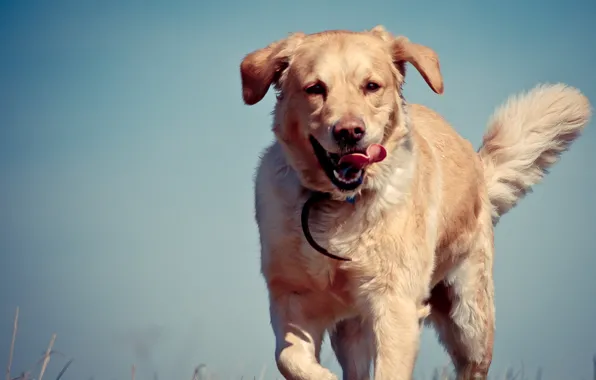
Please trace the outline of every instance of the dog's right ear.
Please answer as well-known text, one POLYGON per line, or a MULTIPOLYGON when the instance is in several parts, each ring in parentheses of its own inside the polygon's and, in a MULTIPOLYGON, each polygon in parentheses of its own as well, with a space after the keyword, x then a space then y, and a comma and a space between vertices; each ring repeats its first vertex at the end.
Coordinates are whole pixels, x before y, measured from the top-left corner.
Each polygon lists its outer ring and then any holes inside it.
POLYGON ((305 35, 301 33, 296 33, 286 39, 274 42, 264 48, 252 52, 245 56, 241 63, 240 68, 243 96, 244 102, 248 105, 254 105, 263 99, 272 84, 278 80, 281 74, 288 66, 291 55, 296 46, 298 41, 305 35))

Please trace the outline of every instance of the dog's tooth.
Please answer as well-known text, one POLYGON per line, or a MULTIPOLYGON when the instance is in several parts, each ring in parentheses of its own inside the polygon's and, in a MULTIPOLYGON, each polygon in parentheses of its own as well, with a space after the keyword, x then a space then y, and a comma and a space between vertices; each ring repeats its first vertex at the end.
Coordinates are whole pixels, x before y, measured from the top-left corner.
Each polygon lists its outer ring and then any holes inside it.
POLYGON ((334 170, 333 172, 336 179, 344 183, 346 183, 345 179, 336 171, 334 170))
POLYGON ((358 171, 357 175, 350 179, 347 179, 341 174, 335 170, 334 169, 333 173, 336 179, 345 184, 351 184, 359 181, 361 178, 363 171, 361 170, 358 171))

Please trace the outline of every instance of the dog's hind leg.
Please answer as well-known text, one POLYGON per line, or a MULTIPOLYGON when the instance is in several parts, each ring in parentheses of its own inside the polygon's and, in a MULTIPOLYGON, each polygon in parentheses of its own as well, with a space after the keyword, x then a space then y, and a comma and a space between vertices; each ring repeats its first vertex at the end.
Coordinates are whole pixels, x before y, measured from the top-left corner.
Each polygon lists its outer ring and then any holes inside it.
POLYGON ((343 372, 343 380, 368 380, 370 377, 370 370, 372 362, 372 338, 370 335, 370 329, 366 327, 360 317, 356 317, 338 322, 334 328, 329 332, 331 344, 343 372))
POLYGON ((493 252, 492 238, 481 242, 466 260, 449 275, 447 279, 436 285, 432 290, 430 300, 432 310, 428 319, 436 329, 440 340, 452 358, 459 380, 486 379, 492 359, 494 332, 494 295, 492 272, 492 258, 493 252))

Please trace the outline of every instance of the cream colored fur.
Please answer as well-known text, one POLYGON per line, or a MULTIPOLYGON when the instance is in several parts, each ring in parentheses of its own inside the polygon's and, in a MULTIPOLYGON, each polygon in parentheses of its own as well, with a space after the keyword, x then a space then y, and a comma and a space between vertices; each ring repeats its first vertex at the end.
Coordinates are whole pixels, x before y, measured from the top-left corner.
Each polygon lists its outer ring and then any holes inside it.
POLYGON ((318 359, 324 333, 328 331, 345 380, 367 380, 373 363, 375 380, 410 380, 417 354, 422 319, 432 324, 453 360, 459 379, 486 378, 492 357, 494 327, 493 250, 493 224, 536 184, 587 123, 591 113, 588 100, 575 89, 563 85, 541 86, 522 97, 512 98, 493 116, 479 154, 438 114, 422 105, 408 105, 401 94, 406 64, 414 65, 434 92, 443 93, 443 83, 437 55, 431 49, 391 35, 380 26, 364 32, 331 31, 309 35, 297 33, 246 56, 241 66, 244 101, 249 105, 259 102, 272 84, 278 92, 273 124, 276 139, 260 159, 255 184, 255 205, 261 245, 262 272, 269 291, 271 322, 276 341, 275 357, 279 370, 287 379, 306 380, 337 379, 318 359), (387 148, 388 158, 368 168, 363 185, 351 192, 342 192, 333 186, 316 159, 307 136, 313 135, 328 152, 338 150, 329 132, 331 125, 345 115, 360 115, 367 125, 363 146, 377 142, 387 148), (310 227, 314 239, 333 253, 352 259, 348 262, 335 261, 320 254, 307 244, 300 227, 300 210, 313 189, 330 193, 332 197, 311 210, 310 227), (318 81, 328 90, 322 96, 305 93, 304 89, 318 81), (379 91, 367 91, 365 84, 373 80, 381 85, 379 91), (356 196, 355 205, 344 202, 346 196, 356 196))
POLYGON ((496 220, 516 205, 517 201, 522 197, 547 174, 547 169, 557 162, 561 153, 568 149, 571 143, 577 138, 590 116, 591 109, 588 101, 578 90, 562 84, 540 85, 527 93, 512 97, 492 115, 479 155, 484 159, 485 173, 489 196, 493 205, 493 218, 496 220))

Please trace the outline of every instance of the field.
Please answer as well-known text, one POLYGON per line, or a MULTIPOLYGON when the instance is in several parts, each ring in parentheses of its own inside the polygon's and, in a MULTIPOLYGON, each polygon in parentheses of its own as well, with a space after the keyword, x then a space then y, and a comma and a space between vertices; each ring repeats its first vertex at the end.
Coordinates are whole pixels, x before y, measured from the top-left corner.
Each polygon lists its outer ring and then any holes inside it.
MULTIPOLYGON (((54 333, 50 339, 48 346, 41 358, 36 362, 35 366, 40 368, 22 370, 15 378, 11 374, 14 349, 18 330, 19 308, 17 307, 15 314, 7 368, 6 373, 6 380, 42 380, 47 367, 53 354, 60 354, 52 348, 57 337, 54 333), (35 374, 39 371, 37 377, 35 374)), ((525 372, 523 366, 519 369, 509 368, 503 374, 489 377, 490 380, 541 380, 543 374, 541 368, 535 374, 529 374, 525 372)), ((206 364, 200 364, 193 371, 189 371, 189 380, 225 380, 216 374, 208 373, 206 364)), ((416 378, 413 380, 455 380, 455 375, 450 367, 438 368, 434 370, 430 378, 416 378)), ((66 372, 75 359, 71 358, 62 367, 55 380, 64 380, 68 379, 66 372)), ((265 372, 266 368, 264 367, 259 376, 241 376, 239 380, 265 380, 265 372)), ((136 364, 131 365, 130 379, 136 380, 136 364)), ((596 380, 596 354, 593 359, 593 380, 596 380)), ((152 380, 159 380, 159 374, 154 372, 152 380)), ((322 364, 328 363, 331 359, 329 356, 322 364)), ((92 375, 88 380, 95 380, 92 375)), ((493 368, 492 372, 497 372, 493 368)))

